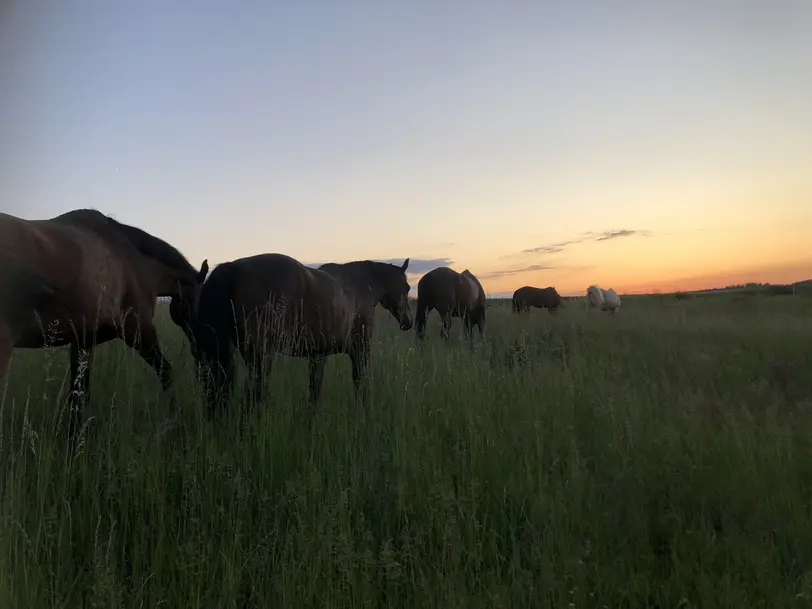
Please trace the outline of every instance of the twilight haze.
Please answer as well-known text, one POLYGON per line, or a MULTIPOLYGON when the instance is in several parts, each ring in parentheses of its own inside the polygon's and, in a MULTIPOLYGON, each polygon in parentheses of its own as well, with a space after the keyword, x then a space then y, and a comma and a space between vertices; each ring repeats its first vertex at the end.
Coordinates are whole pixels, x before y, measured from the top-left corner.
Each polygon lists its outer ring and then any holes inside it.
POLYGON ((623 291, 691 289, 744 281, 788 282, 812 276, 812 2, 804 0, 646 2, 380 1, 234 3, 100 0, 11 0, 0 7, 0 210, 28 218, 45 218, 79 207, 94 207, 166 239, 198 265, 206 256, 213 263, 262 252, 284 252, 306 262, 412 258, 412 271, 422 273, 439 264, 473 271, 492 295, 530 283, 580 295, 591 282, 623 291))

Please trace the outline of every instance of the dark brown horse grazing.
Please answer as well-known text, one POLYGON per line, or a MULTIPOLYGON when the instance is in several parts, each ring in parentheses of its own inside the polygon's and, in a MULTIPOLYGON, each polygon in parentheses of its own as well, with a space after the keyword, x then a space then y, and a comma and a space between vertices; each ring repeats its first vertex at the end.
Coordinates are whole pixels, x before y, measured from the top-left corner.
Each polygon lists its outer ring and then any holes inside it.
POLYGON ((80 208, 46 220, 28 220, 0 213, 0 379, 6 373, 13 348, 35 348, 70 345, 71 388, 68 399, 71 410, 71 433, 76 432, 81 422, 80 405, 89 398, 91 353, 94 346, 119 337, 136 352, 159 374, 164 390, 172 383, 171 367, 163 356, 152 320, 158 296, 171 296, 183 289, 192 290, 201 284, 208 270, 207 263, 198 271, 172 246, 140 229, 118 222, 96 210, 80 208))
POLYGON ((194 353, 202 375, 212 381, 206 383, 210 412, 224 406, 233 386, 235 344, 248 367, 254 383, 248 387, 258 401, 263 398, 265 379, 270 370, 274 354, 309 358, 309 396, 312 404, 318 400, 322 387, 326 356, 345 353, 351 360, 353 382, 358 395, 368 362, 376 305, 380 304, 396 318, 402 330, 410 330, 412 323, 408 299, 409 285, 405 275, 409 258, 400 266, 370 261, 359 261, 342 264, 325 264, 316 269, 308 267, 288 256, 276 252, 243 258, 217 266, 203 286, 196 307, 176 308, 176 324, 192 312, 194 318, 183 324, 191 341, 197 344, 194 353))
POLYGON ((529 312, 531 307, 542 308, 547 308, 550 313, 555 313, 562 305, 562 299, 560 295, 554 287, 538 288, 530 286, 523 286, 515 291, 512 298, 513 313, 529 312))
POLYGON ((417 339, 424 339, 427 316, 435 308, 442 318, 441 338, 448 342, 452 317, 462 318, 465 336, 470 338, 472 328, 476 324, 481 336, 484 332, 486 316, 486 299, 484 290, 476 277, 467 269, 459 273, 447 267, 438 267, 427 273, 418 281, 418 304, 415 327, 417 339))

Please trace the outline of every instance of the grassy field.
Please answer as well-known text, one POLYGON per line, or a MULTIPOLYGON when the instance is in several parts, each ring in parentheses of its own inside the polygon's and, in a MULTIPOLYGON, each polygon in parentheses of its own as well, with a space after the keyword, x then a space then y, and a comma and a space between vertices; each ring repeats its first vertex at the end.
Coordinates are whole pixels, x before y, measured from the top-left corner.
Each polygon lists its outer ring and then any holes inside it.
POLYGON ((307 403, 306 360, 279 359, 272 374, 270 402, 254 409, 243 432, 238 407, 220 424, 205 419, 187 345, 161 308, 159 328, 167 356, 177 369, 180 410, 172 413, 155 375, 120 343, 98 348, 93 369, 94 395, 83 445, 73 454, 66 440, 67 417, 57 409, 67 361, 65 351, 16 351, 2 409, 0 438, 0 607, 407 607, 411 608, 550 607, 770 608, 812 606, 812 297, 722 295, 686 301, 670 297, 626 298, 617 317, 585 312, 581 300, 554 317, 537 310, 519 322, 505 301, 490 305, 486 342, 465 347, 457 320, 450 349, 439 343, 439 318, 431 317, 425 353, 415 351, 412 332, 402 334, 381 311, 372 368, 372 406, 366 410, 353 401, 348 358, 330 357, 322 402, 312 412, 307 403))

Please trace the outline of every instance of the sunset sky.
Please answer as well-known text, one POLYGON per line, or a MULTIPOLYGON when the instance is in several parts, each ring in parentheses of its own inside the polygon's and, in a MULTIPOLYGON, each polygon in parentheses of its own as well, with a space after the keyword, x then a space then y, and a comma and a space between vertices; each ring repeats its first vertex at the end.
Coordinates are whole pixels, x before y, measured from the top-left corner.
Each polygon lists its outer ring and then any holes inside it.
POLYGON ((305 263, 410 257, 416 273, 441 265, 474 271, 492 296, 525 285, 555 285, 563 294, 582 293, 591 282, 620 291, 694 289, 744 281, 787 282, 812 276, 812 1, 685 0, 681 2, 375 1, 242 3, 99 0, 13 0, 0 5, 0 210, 27 218, 46 218, 77 207, 93 207, 168 240, 197 264, 207 257, 212 264, 261 252, 284 252, 305 263))

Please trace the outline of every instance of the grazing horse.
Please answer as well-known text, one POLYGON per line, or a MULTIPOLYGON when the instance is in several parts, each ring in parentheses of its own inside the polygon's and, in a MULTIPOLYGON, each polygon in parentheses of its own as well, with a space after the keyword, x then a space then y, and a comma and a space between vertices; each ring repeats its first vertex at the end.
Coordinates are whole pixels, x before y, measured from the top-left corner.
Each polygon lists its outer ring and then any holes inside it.
POLYGON ((161 350, 153 320, 157 297, 173 295, 200 285, 207 271, 207 261, 198 272, 174 247, 138 228, 120 223, 96 210, 80 208, 46 220, 28 220, 0 213, 0 378, 6 373, 13 348, 35 348, 70 345, 71 390, 68 399, 71 411, 71 434, 77 431, 81 422, 80 406, 90 395, 90 362, 94 346, 119 338, 138 353, 157 373, 165 390, 172 384, 172 371, 161 350))
POLYGON ((175 307, 175 318, 195 346, 193 353, 206 386, 210 414, 224 405, 233 387, 235 345, 248 367, 254 384, 247 387, 258 401, 263 398, 265 377, 270 371, 274 354, 309 358, 309 399, 314 404, 320 396, 327 355, 346 353, 351 361, 353 380, 357 397, 368 365, 376 305, 381 304, 399 323, 401 330, 409 330, 412 325, 408 294, 410 288, 405 275, 409 259, 400 266, 380 262, 358 261, 341 264, 327 263, 315 270, 284 254, 268 253, 244 258, 218 265, 204 284, 196 305, 175 307))
POLYGON ((486 319, 486 299, 484 290, 476 277, 467 269, 459 273, 448 267, 438 267, 424 275, 418 282, 418 301, 415 326, 417 338, 421 341, 424 337, 427 317, 433 308, 440 314, 442 321, 441 338, 447 342, 449 338, 452 317, 462 318, 465 337, 470 338, 472 329, 475 324, 482 336, 486 319))
POLYGON ((605 290, 595 285, 588 286, 586 297, 586 308, 596 308, 602 311, 608 311, 610 315, 614 315, 619 309, 621 302, 619 295, 612 289, 605 290))
POLYGON ((563 305, 561 297, 554 287, 538 288, 530 286, 523 286, 515 291, 512 298, 513 313, 529 312, 531 307, 542 308, 547 308, 550 313, 554 313, 563 305))

